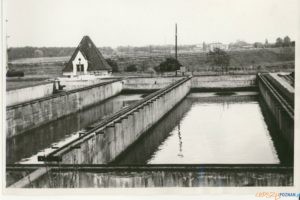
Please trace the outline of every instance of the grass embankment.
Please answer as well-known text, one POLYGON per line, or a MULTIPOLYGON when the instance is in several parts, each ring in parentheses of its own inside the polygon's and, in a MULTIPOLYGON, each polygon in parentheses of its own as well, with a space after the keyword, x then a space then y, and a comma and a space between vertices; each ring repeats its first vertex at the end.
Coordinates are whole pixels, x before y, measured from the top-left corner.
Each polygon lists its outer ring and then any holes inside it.
MULTIPOLYGON (((229 51, 230 61, 229 72, 233 74, 238 73, 240 74, 255 73, 259 71, 291 71, 294 69, 295 55, 295 50, 292 46, 288 48, 253 49, 251 50, 229 51)), ((26 77, 57 77, 62 75, 62 71, 64 64, 68 59, 68 57, 58 57, 54 58, 49 58, 25 59, 17 61, 11 62, 11 69, 24 71, 26 77)), ((117 62, 120 71, 122 71, 128 66, 132 64, 137 66, 138 71, 143 72, 147 71, 148 68, 152 68, 158 65, 168 57, 172 55, 156 55, 154 56, 148 55, 142 56, 117 56, 110 58, 117 62)), ((186 53, 184 54, 179 54, 178 59, 183 65, 187 67, 189 71, 193 71, 195 75, 211 74, 218 73, 222 70, 218 67, 209 66, 209 65, 206 61, 206 53, 186 53)), ((135 75, 144 74, 146 73, 129 73, 135 75)))

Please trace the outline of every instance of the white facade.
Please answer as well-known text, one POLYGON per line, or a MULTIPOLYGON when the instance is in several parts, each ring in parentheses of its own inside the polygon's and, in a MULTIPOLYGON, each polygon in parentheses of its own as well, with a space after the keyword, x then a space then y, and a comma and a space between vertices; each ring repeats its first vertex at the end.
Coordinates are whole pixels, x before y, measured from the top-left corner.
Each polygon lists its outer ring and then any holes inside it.
POLYGON ((88 62, 87 60, 79 50, 73 61, 72 62, 73 68, 72 72, 64 72, 63 74, 64 76, 68 76, 72 77, 80 75, 88 75, 88 62))
POLYGON ((107 70, 102 70, 92 71, 88 71, 88 61, 81 52, 79 50, 77 54, 72 62, 73 69, 72 72, 64 72, 63 75, 75 80, 75 79, 80 80, 90 80, 95 78, 104 77, 110 76, 112 74, 107 70))
POLYGON ((218 48, 222 50, 228 50, 228 45, 220 43, 216 42, 218 43, 211 43, 206 46, 208 46, 208 50, 212 51, 216 48, 218 48))
POLYGON ((73 66, 73 74, 75 75, 79 74, 82 75, 82 74, 86 75, 87 73, 88 66, 88 62, 85 58, 81 52, 82 51, 78 51, 78 52, 76 56, 72 62, 73 66))

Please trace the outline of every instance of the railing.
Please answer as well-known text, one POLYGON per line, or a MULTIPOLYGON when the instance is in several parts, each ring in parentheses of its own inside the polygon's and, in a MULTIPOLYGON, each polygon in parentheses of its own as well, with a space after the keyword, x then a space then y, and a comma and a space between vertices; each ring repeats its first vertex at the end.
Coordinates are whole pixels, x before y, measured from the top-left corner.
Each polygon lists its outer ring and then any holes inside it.
POLYGON ((259 80, 269 89, 270 93, 275 99, 284 109, 288 114, 291 119, 294 119, 294 110, 293 106, 291 106, 289 102, 282 96, 270 82, 263 74, 258 74, 259 80))

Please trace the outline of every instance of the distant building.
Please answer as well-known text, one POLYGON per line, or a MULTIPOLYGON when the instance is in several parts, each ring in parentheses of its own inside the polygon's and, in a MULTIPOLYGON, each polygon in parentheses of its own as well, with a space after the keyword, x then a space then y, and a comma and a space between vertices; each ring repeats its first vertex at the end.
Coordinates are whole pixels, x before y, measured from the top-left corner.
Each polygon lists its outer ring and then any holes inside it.
POLYGON ((71 78, 90 79, 97 77, 103 77, 110 76, 111 74, 112 69, 106 61, 100 52, 89 37, 90 36, 84 36, 80 43, 76 49, 68 62, 63 70, 63 75, 71 78))
POLYGON ((253 49, 254 48, 252 44, 248 44, 250 45, 245 45, 241 47, 244 49, 253 49))
POLYGON ((216 48, 218 48, 222 50, 228 50, 228 45, 220 43, 221 42, 217 42, 213 43, 207 44, 207 48, 205 48, 209 51, 212 51, 216 48))
POLYGON ((229 45, 229 49, 232 50, 240 50, 253 49, 254 47, 254 45, 252 44, 250 44, 246 42, 241 40, 238 40, 234 43, 230 43, 229 45))
POLYGON ((193 49, 193 51, 197 52, 201 52, 205 49, 203 49, 203 45, 201 44, 196 44, 193 49))

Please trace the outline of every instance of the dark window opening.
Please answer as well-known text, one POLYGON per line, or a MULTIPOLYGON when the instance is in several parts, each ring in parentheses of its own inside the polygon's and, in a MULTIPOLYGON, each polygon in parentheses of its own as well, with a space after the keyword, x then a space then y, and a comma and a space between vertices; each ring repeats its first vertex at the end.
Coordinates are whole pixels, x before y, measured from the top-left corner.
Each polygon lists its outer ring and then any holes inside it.
POLYGON ((77 67, 77 72, 83 72, 84 71, 84 67, 83 64, 78 64, 76 65, 77 67))

